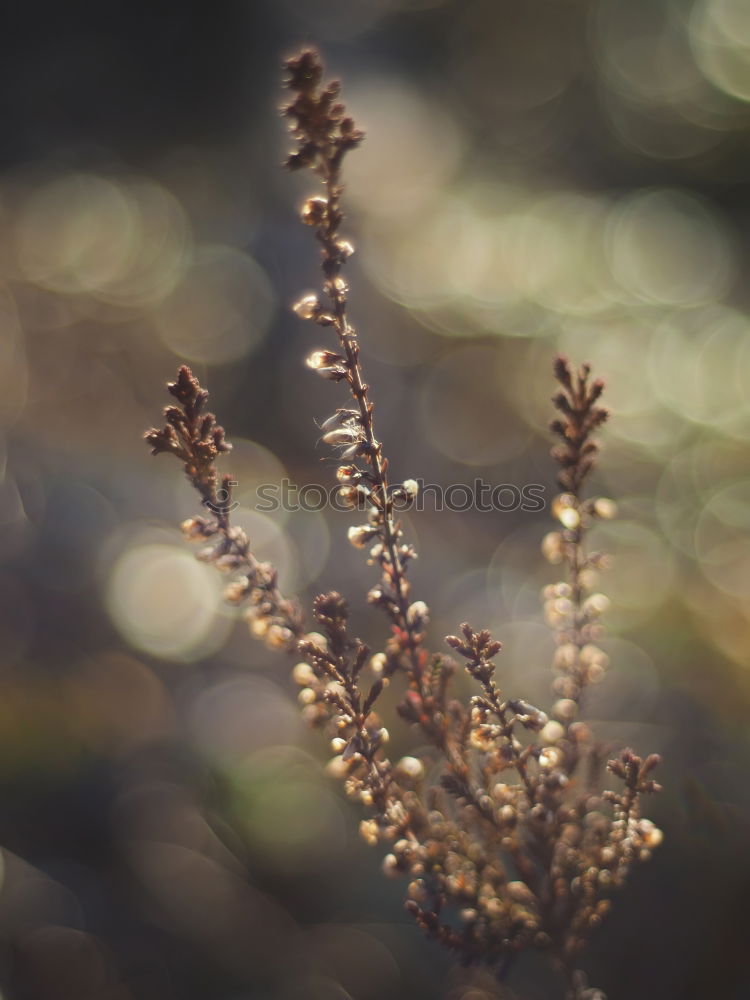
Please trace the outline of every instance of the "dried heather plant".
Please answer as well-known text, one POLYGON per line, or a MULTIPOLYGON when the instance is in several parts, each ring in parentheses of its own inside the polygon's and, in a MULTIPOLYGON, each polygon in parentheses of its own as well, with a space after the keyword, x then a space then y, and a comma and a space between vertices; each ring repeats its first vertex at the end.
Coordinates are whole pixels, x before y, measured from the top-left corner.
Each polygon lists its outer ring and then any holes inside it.
POLYGON ((390 842, 383 871, 408 878, 406 909, 425 932, 469 963, 484 962, 503 980, 515 956, 527 948, 544 952, 563 977, 567 998, 602 998, 576 967, 588 937, 609 909, 612 891, 622 886, 633 864, 647 859, 662 833, 640 814, 641 796, 659 790, 651 775, 659 757, 640 758, 627 748, 605 765, 622 786, 620 790, 600 790, 607 751, 578 718, 587 687, 603 677, 607 657, 597 645, 607 598, 590 590, 607 557, 586 549, 591 523, 616 513, 612 500, 582 495, 599 448, 593 436, 608 414, 599 404, 604 384, 559 357, 555 363, 557 419, 552 422, 561 491, 552 508, 561 528, 545 536, 541 548, 550 562, 565 566, 566 580, 545 588, 545 613, 556 639, 554 701, 550 714, 500 689, 495 661, 502 643, 466 624, 446 640, 479 688, 466 706, 448 694, 457 662, 425 647, 428 607, 412 597, 406 569, 415 554, 394 514, 417 496, 413 479, 391 485, 382 442, 376 436, 373 405, 363 373, 356 330, 349 319, 347 283, 341 271, 354 248, 341 235, 342 161, 364 138, 339 101, 339 83, 324 84, 320 55, 309 48, 286 62, 291 99, 284 109, 296 147, 286 162, 290 169, 310 169, 320 180, 323 192, 306 199, 300 215, 319 243, 323 275, 322 296, 307 295, 293 307, 298 316, 330 331, 334 343, 313 352, 306 362, 317 374, 346 386, 352 401, 325 421, 323 439, 341 460, 336 474, 344 501, 366 519, 347 532, 353 546, 366 549, 380 576, 367 599, 386 614, 391 628, 381 650, 372 651, 350 632, 348 602, 336 592, 319 595, 311 607, 315 631, 306 631, 298 604, 280 595, 275 568, 254 558, 246 534, 229 523, 229 477, 220 478, 214 461, 230 448, 212 414, 205 412, 207 394, 185 366, 169 389, 179 405, 166 408, 166 427, 145 434, 154 454, 167 451, 179 459, 208 512, 182 524, 188 539, 208 542, 198 557, 236 575, 225 593, 231 603, 244 605, 252 634, 300 658, 293 671, 306 720, 328 730, 333 755, 328 771, 344 780, 346 792, 371 812, 359 827, 367 843, 390 842), (398 680, 405 687, 398 714, 434 748, 429 754, 392 761, 384 750, 389 736, 375 708, 383 689, 398 680))

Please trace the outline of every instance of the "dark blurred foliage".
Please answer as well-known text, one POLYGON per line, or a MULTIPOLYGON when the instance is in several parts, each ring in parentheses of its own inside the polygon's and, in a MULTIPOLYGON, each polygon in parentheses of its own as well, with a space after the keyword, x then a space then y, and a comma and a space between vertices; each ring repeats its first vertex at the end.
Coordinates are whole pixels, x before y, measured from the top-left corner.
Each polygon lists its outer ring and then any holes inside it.
MULTIPOLYGON (((236 449, 226 467, 239 482, 240 518, 263 553, 281 564, 284 584, 308 596, 331 585, 349 595, 364 639, 382 645, 381 622, 364 607, 370 572, 345 541, 348 514, 257 512, 257 488, 265 482, 331 483, 313 419, 329 413, 335 389, 303 370, 311 333, 286 307, 317 280, 316 261, 294 212, 305 183, 279 170, 285 144, 278 109, 280 57, 305 40, 320 43, 369 139, 351 158, 349 193, 353 300, 381 434, 395 475, 442 483, 543 484, 549 499, 554 488, 546 431, 555 351, 590 360, 607 382, 612 416, 596 488, 618 499, 621 516, 600 533, 616 564, 602 586, 612 599, 609 675, 587 707, 601 736, 663 754, 665 792, 653 810, 666 842, 635 878, 594 941, 588 968, 612 1000, 748 996, 748 718, 750 711, 750 302, 747 295, 750 122, 750 8, 741 0, 228 0, 224 3, 7 4, 1 27, 0 414, 4 437, 0 491, 0 793, 0 991, 6 1000, 394 1000, 486 1000, 499 994, 486 977, 457 971, 401 915, 401 887, 381 877, 379 857, 356 838, 359 816, 326 775, 323 742, 301 726, 287 664, 256 644, 220 601, 221 583, 187 551, 176 526, 195 503, 175 464, 149 459, 140 434, 158 420, 165 382, 184 359, 198 372, 236 449)), ((410 519, 420 553, 414 592, 434 609, 434 644, 466 617, 504 640, 507 688, 544 701, 553 642, 541 621, 538 591, 551 578, 537 551, 549 514, 427 511, 410 519)), ((508 994, 528 1000, 556 995, 545 974, 524 959, 511 977, 508 994)), ((390 728, 397 747, 414 748, 397 723, 390 728)))

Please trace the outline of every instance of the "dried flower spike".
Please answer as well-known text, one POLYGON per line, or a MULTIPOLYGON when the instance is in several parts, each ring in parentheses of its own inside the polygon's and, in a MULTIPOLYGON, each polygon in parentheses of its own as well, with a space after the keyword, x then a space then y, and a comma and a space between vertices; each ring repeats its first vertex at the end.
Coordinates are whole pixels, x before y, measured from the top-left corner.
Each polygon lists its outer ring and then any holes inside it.
MULTIPOLYGON (((362 461, 362 466, 353 465, 347 481, 364 480, 369 489, 358 498, 370 514, 370 526, 350 529, 349 538, 354 545, 362 548, 375 539, 380 543, 374 558, 381 570, 379 604, 390 618, 396 630, 390 652, 394 669, 404 668, 418 688, 428 655, 422 650, 423 628, 427 615, 410 614, 410 587, 406 572, 405 551, 402 546, 402 530, 394 515, 394 495, 389 488, 387 473, 388 464, 374 427, 373 406, 363 375, 357 333, 348 316, 348 284, 340 271, 353 250, 349 242, 341 238, 340 227, 343 220, 341 168, 344 156, 365 138, 339 101, 340 85, 335 81, 323 84, 324 68, 318 52, 308 48, 287 61, 288 78, 286 85, 293 97, 283 109, 296 147, 285 162, 292 169, 307 167, 322 181, 323 193, 309 196, 301 208, 302 223, 313 228, 320 247, 323 276, 322 290, 329 304, 322 307, 316 295, 308 294, 293 307, 299 317, 329 324, 337 338, 337 351, 316 351, 307 361, 309 367, 331 380, 346 382, 357 408, 358 428, 351 441, 344 442, 341 432, 324 435, 323 441, 331 446, 349 445, 341 457, 362 461)), ((406 496, 414 491, 411 479, 406 496)))
POLYGON ((168 390, 180 405, 165 408, 166 425, 160 430, 152 428, 144 436, 154 455, 169 452, 180 460, 191 483, 198 492, 208 512, 207 516, 190 518, 182 524, 183 533, 191 540, 211 539, 211 544, 199 553, 200 558, 224 571, 243 574, 227 587, 225 594, 228 603, 238 604, 248 601, 252 609, 256 633, 263 636, 272 648, 284 648, 293 651, 299 638, 304 634, 302 614, 297 601, 284 599, 279 590, 276 571, 270 564, 259 562, 252 554, 249 541, 243 530, 230 524, 232 478, 228 475, 223 476, 219 488, 219 476, 215 463, 219 456, 232 450, 213 414, 205 411, 208 395, 188 366, 181 366, 175 382, 168 384, 168 390))

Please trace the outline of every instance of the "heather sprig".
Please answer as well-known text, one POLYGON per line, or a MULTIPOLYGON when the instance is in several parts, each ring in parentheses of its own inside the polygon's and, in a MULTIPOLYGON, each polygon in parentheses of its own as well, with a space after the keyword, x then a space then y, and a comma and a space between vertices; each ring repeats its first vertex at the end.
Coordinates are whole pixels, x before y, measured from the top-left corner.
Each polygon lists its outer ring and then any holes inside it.
POLYGON ((324 83, 319 53, 308 48, 286 62, 291 100, 284 108, 295 144, 286 166, 311 169, 324 191, 305 200, 300 218, 316 232, 323 272, 322 295, 308 293, 295 306, 296 314, 328 330, 336 342, 309 355, 307 366, 329 380, 346 383, 351 400, 322 422, 322 441, 336 452, 341 498, 367 518, 347 531, 353 546, 368 550, 381 575, 367 599, 386 612, 392 632, 375 654, 352 632, 348 603, 337 591, 319 595, 312 604, 313 632, 305 631, 298 604, 281 597, 274 567, 255 560, 244 532, 229 523, 230 478, 220 477, 214 462, 230 448, 212 414, 204 412, 207 394, 185 366, 168 389, 180 405, 167 407, 165 428, 146 433, 154 453, 174 453, 211 514, 184 522, 187 537, 210 542, 199 556, 239 576, 227 588, 228 601, 247 604, 252 633, 270 645, 299 654, 293 671, 305 720, 327 730, 332 754, 327 770, 344 781, 345 793, 371 812, 359 827, 366 843, 390 842, 382 867, 387 875, 408 878, 406 908, 421 928, 468 963, 486 962, 502 980, 520 951, 531 948, 545 953, 564 979, 567 1000, 602 1000, 602 992, 589 988, 577 964, 590 935, 609 910, 611 893, 624 884, 634 863, 646 860, 663 835, 641 812, 641 798, 660 789, 651 776, 659 757, 638 758, 629 748, 607 762, 609 752, 579 718, 585 689, 603 678, 608 659, 599 646, 607 599, 593 588, 608 558, 587 548, 591 524, 616 513, 611 499, 583 496, 599 447, 594 435, 608 415, 599 402, 605 385, 563 358, 557 358, 553 457, 559 465, 560 492, 551 509, 560 527, 543 538, 542 550, 551 563, 564 565, 567 578, 544 589, 545 615, 556 636, 554 702, 548 714, 504 687, 501 642, 466 623, 446 640, 477 688, 467 704, 451 696, 451 682, 459 666, 451 657, 424 649, 428 605, 412 599, 406 569, 415 554, 395 516, 395 499, 400 509, 417 495, 413 479, 392 486, 382 443, 376 436, 370 390, 364 379, 357 334, 348 316, 348 285, 340 272, 354 248, 341 235, 342 159, 364 139, 339 100, 339 83, 324 83), (405 677, 406 689, 396 711, 430 749, 394 762, 388 756, 389 733, 375 707, 384 689, 405 677), (601 790, 604 763, 623 788, 601 790))
POLYGON ((257 560, 252 552, 249 539, 243 529, 230 523, 232 475, 219 476, 215 463, 219 455, 230 452, 231 448, 213 414, 204 410, 209 395, 186 365, 178 370, 177 379, 166 387, 178 403, 164 409, 165 426, 161 429, 152 428, 143 435, 155 455, 163 453, 172 454, 182 462, 188 479, 200 495, 207 515, 186 519, 182 525, 183 534, 192 542, 208 542, 197 555, 201 560, 212 564, 221 571, 236 574, 236 578, 227 587, 224 597, 232 604, 247 603, 250 628, 256 636, 264 639, 271 648, 294 650, 298 641, 305 633, 302 612, 297 601, 284 598, 279 589, 277 571, 270 563, 257 560))
POLYGON ((394 515, 395 499, 402 510, 416 495, 416 481, 408 479, 393 490, 388 481, 388 462, 374 426, 374 407, 364 378, 357 332, 348 315, 349 286, 342 273, 346 259, 354 252, 351 242, 341 236, 343 183, 340 175, 345 155, 360 144, 365 136, 338 100, 341 85, 336 81, 323 83, 324 68, 317 50, 307 49, 286 61, 288 76, 285 84, 293 98, 283 108, 296 147, 285 162, 290 169, 309 168, 320 180, 323 193, 306 198, 300 213, 302 222, 313 229, 320 248, 324 300, 316 294, 307 294, 293 307, 299 317, 332 330, 337 340, 336 350, 318 348, 306 359, 309 367, 325 378, 347 383, 355 408, 338 408, 323 424, 323 442, 332 447, 341 461, 336 474, 342 498, 350 507, 367 513, 367 522, 349 528, 348 539, 357 548, 368 548, 372 561, 380 567, 381 579, 368 593, 368 600, 387 614, 393 626, 393 641, 386 646, 383 670, 386 676, 405 668, 419 693, 428 656, 423 646, 429 611, 423 601, 412 602, 406 568, 416 554, 413 546, 404 541, 402 527, 394 515))
POLYGON ((609 606, 608 598, 594 589, 600 571, 608 566, 608 558, 604 553, 587 551, 588 532, 596 520, 613 518, 616 514, 616 503, 605 497, 583 497, 583 487, 595 464, 600 445, 593 435, 608 419, 608 411, 598 404, 605 385, 600 379, 591 381, 589 365, 583 365, 576 371, 562 355, 555 360, 554 373, 561 390, 552 398, 559 415, 551 423, 551 430, 561 440, 552 448, 552 456, 560 466, 558 482, 563 491, 552 502, 552 512, 560 525, 559 530, 546 534, 541 548, 549 562, 566 566, 566 579, 545 588, 545 617, 554 631, 557 644, 554 665, 559 674, 553 688, 560 697, 556 712, 559 721, 567 727, 575 720, 585 687, 602 679, 608 664, 608 656, 596 645, 602 634, 599 619, 609 606))

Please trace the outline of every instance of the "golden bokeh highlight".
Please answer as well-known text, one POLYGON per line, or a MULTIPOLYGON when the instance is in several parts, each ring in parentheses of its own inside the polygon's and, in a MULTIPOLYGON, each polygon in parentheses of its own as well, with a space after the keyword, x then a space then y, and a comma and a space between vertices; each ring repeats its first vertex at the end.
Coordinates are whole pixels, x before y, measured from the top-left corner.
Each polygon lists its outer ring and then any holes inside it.
POLYGON ((227 635, 229 624, 219 613, 222 605, 221 581, 213 569, 195 560, 193 553, 176 544, 145 543, 126 548, 115 562, 110 572, 107 587, 107 607, 113 622, 123 636, 135 648, 166 659, 186 662, 203 657, 221 646, 227 635))
POLYGON ((161 302, 153 314, 153 322, 164 344, 178 357, 186 361, 220 365, 237 361, 257 348, 267 331, 275 309, 275 294, 268 278, 259 264, 246 254, 227 246, 202 246, 194 251, 177 285, 161 302))
POLYGON ((80 173, 55 178, 30 193, 22 207, 15 226, 15 243, 19 270, 25 279, 53 292, 70 295, 89 295, 115 305, 143 306, 160 299, 174 286, 184 265, 190 238, 189 226, 184 212, 174 198, 153 182, 142 179, 116 178, 80 173))
POLYGON ((609 223, 607 244, 609 262, 616 279, 629 294, 645 302, 668 305, 689 305, 721 298, 727 290, 734 273, 732 246, 725 227, 713 209, 694 195, 670 189, 636 191, 614 207, 609 223))
POLYGON ((691 40, 697 63, 709 81, 730 96, 739 100, 750 101, 750 13, 743 0, 700 0, 694 6, 690 24, 691 40))

